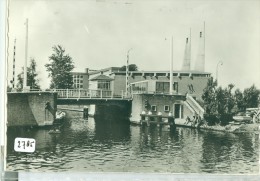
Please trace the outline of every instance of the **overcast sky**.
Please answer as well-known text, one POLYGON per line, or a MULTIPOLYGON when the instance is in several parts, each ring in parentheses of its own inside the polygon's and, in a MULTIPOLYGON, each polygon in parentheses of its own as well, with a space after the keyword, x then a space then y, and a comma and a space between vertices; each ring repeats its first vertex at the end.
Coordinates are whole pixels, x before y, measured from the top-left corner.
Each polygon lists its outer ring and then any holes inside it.
POLYGON ((219 67, 219 82, 223 86, 233 82, 237 88, 243 89, 254 84, 260 89, 260 0, 215 0, 149 0, 64 0, 11 0, 9 11, 9 60, 8 64, 9 70, 9 81, 12 75, 13 47, 15 37, 17 39, 16 48, 16 73, 21 72, 25 57, 25 20, 29 18, 29 56, 36 59, 41 87, 46 88, 50 85, 44 65, 49 62, 48 58, 52 53, 52 46, 60 44, 73 59, 75 63, 75 71, 84 71, 85 68, 98 69, 114 66, 121 66, 125 64, 127 52, 130 48, 134 48, 130 53, 130 63, 136 64, 140 70, 169 70, 171 54, 171 36, 173 36, 174 44, 174 70, 180 70, 184 56, 185 38, 189 36, 190 27, 192 32, 192 48, 191 65, 193 69, 198 50, 199 33, 203 28, 203 22, 206 22, 206 61, 205 72, 211 72, 215 78, 217 63, 222 60, 223 65, 219 67))

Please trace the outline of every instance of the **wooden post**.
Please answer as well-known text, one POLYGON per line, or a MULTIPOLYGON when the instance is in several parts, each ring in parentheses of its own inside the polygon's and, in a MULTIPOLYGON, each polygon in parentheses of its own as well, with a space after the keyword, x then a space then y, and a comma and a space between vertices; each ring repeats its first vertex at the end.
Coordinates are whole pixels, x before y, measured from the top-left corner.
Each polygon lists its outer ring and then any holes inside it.
POLYGON ((67 90, 67 99, 68 97, 68 93, 69 95, 68 90, 67 88, 66 92, 67 90))
POLYGON ((88 108, 83 108, 83 118, 88 120, 88 115, 89 117, 88 112, 88 108))

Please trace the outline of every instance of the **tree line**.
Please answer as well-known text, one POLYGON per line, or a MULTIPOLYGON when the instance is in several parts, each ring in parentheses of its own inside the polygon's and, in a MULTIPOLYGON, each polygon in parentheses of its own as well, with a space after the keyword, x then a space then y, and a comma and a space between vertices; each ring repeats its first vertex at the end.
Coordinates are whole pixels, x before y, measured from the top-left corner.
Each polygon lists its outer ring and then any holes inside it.
POLYGON ((260 90, 253 85, 251 87, 247 88, 242 91, 239 89, 233 90, 235 86, 234 84, 229 84, 227 87, 223 88, 217 85, 217 81, 211 77, 208 81, 207 85, 203 92, 202 96, 203 104, 205 112, 205 118, 209 124, 214 124, 219 123, 223 125, 227 124, 231 119, 232 121, 232 116, 240 112, 245 112, 247 108, 254 108, 259 106, 260 101, 259 97, 260 93, 260 90))
MULTIPOLYGON (((60 45, 57 45, 52 47, 53 52, 52 55, 47 59, 49 59, 49 63, 45 64, 46 69, 48 73, 48 77, 51 78, 51 82, 49 88, 52 89, 69 89, 73 88, 73 78, 71 72, 74 68, 74 62, 72 58, 69 54, 65 53, 65 49, 60 45)), ((40 89, 38 74, 36 69, 37 65, 35 59, 31 57, 29 66, 27 69, 27 85, 30 86, 30 89, 40 89)), ((22 67, 22 71, 17 76, 17 80, 16 89, 20 92, 23 88, 23 83, 24 67, 22 67)), ((130 64, 128 67, 129 71, 137 71, 138 67, 134 64, 130 64)), ((125 71, 126 70, 126 66, 122 66, 119 70, 121 71, 125 71)), ((8 87, 8 91, 12 91, 10 87, 8 87)))

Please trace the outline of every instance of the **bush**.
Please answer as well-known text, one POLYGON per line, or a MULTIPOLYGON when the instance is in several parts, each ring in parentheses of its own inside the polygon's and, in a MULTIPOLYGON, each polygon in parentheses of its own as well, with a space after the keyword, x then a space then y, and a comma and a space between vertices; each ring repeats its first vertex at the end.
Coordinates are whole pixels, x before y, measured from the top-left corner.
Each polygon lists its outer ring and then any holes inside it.
POLYGON ((229 124, 230 120, 231 122, 233 118, 233 114, 229 113, 231 114, 224 114, 220 115, 220 124, 221 126, 225 126, 229 124))
POLYGON ((208 125, 208 126, 212 126, 219 123, 219 117, 218 119, 217 115, 204 114, 204 118, 208 125))

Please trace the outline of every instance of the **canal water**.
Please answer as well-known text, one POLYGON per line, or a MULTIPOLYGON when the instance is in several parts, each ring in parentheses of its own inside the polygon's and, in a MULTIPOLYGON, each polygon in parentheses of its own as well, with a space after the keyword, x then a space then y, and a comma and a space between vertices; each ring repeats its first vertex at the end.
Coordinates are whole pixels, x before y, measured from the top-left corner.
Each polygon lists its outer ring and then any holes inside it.
POLYGON ((226 173, 230 174, 255 173, 259 173, 259 135, 254 134, 236 134, 211 131, 205 131, 187 128, 178 128, 171 130, 166 126, 161 127, 153 126, 149 127, 115 123, 114 121, 103 120, 97 124, 92 117, 87 120, 82 119, 81 116, 75 116, 71 119, 67 120, 61 130, 61 134, 48 134, 49 128, 8 128, 7 159, 7 170, 18 171, 35 171, 39 172, 52 171, 115 172, 131 172, 184 173, 226 173), (14 151, 14 139, 17 137, 36 138, 36 151, 33 153, 19 153, 14 151))

